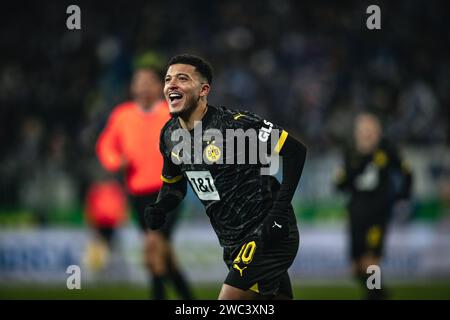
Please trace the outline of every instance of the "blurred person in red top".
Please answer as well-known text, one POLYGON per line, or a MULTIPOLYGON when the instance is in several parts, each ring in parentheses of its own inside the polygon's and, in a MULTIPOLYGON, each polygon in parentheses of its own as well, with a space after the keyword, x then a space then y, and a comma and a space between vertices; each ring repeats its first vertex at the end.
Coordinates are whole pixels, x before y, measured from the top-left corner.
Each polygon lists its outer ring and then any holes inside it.
POLYGON ((98 228, 99 233, 103 234, 103 238, 110 244, 115 229, 121 226, 127 218, 127 200, 121 185, 114 179, 109 179, 111 180, 98 181, 91 184, 88 190, 86 198, 86 205, 85 210, 86 218, 89 224, 98 228))
POLYGON ((178 292, 183 299, 192 299, 191 291, 187 282, 177 265, 173 248, 170 241, 172 231, 179 215, 179 210, 172 211, 163 228, 157 231, 152 231, 148 229, 144 220, 144 210, 147 205, 155 202, 162 184, 161 173, 163 162, 159 149, 160 130, 170 117, 167 102, 162 98, 163 88, 161 71, 157 64, 151 63, 145 63, 137 66, 132 77, 131 86, 131 93, 133 100, 122 103, 115 107, 110 116, 107 124, 97 141, 96 152, 99 159, 104 168, 111 172, 125 170, 126 186, 133 208, 136 213, 140 227, 145 234, 144 249, 144 257, 146 266, 152 277, 153 298, 160 300, 166 298, 164 284, 166 280, 170 279, 178 292))
POLYGON ((84 258, 85 262, 92 271, 101 271, 109 265, 110 256, 115 247, 116 230, 121 227, 128 217, 127 214, 128 207, 126 195, 122 187, 117 180, 109 177, 101 178, 91 183, 89 187, 86 195, 84 212, 86 221, 94 232, 94 236, 88 245, 84 258))

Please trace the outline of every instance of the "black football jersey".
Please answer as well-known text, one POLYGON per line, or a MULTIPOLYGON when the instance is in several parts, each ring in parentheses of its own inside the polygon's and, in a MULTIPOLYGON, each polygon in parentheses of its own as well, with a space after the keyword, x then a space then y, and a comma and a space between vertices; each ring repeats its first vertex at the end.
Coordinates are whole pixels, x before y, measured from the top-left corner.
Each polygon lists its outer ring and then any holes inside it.
POLYGON ((174 183, 183 179, 189 183, 196 194, 205 207, 208 216, 222 246, 232 246, 237 244, 252 233, 264 218, 272 205, 272 199, 267 175, 261 174, 261 170, 267 169, 268 158, 263 155, 270 154, 277 157, 287 136, 287 132, 270 122, 252 113, 208 105, 208 109, 201 122, 197 123, 192 131, 183 130, 176 117, 168 121, 161 131, 160 148, 164 161, 162 180, 167 183, 174 183))
POLYGON ((342 190, 347 190, 351 192, 350 205, 368 211, 372 210, 376 211, 389 206, 393 204, 397 198, 403 198, 405 194, 409 194, 412 182, 411 171, 406 162, 401 159, 397 150, 385 140, 382 140, 374 152, 366 155, 362 155, 354 150, 347 150, 345 154, 345 166, 337 178, 337 187, 342 190))

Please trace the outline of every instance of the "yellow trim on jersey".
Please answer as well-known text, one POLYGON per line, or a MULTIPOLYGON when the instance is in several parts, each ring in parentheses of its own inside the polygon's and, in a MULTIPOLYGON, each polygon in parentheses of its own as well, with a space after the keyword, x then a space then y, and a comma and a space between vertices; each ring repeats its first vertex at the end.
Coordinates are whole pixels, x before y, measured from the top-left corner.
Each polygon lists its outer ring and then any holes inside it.
POLYGON ((165 178, 165 177, 161 175, 161 180, 166 183, 173 184, 171 183, 175 183, 182 179, 183 177, 182 175, 174 177, 175 178, 169 178, 171 179, 165 178))
POLYGON ((286 139, 287 139, 288 134, 289 133, 284 130, 283 129, 280 137, 275 147, 274 151, 277 153, 279 153, 281 150, 284 144, 286 139))
POLYGON ((259 293, 259 288, 258 283, 255 283, 249 290, 253 291, 257 293, 259 293))

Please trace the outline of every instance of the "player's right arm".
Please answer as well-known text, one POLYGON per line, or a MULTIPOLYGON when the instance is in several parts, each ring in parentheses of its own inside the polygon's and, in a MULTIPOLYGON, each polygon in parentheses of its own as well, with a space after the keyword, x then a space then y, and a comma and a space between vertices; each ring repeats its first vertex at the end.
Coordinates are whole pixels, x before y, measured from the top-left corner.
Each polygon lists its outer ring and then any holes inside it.
POLYGON ((187 182, 182 173, 178 165, 175 164, 165 155, 164 144, 161 140, 160 146, 160 150, 163 156, 163 168, 161 177, 163 184, 158 196, 156 203, 147 206, 145 210, 145 219, 148 227, 153 230, 161 228, 165 221, 166 214, 176 208, 182 201, 186 195, 187 187, 187 182))

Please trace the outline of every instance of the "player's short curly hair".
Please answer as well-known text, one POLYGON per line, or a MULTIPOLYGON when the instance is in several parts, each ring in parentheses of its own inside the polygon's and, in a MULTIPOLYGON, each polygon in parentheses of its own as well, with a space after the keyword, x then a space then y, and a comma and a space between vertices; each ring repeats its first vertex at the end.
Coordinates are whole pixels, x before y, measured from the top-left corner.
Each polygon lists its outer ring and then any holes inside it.
POLYGON ((181 54, 173 57, 169 60, 168 67, 175 64, 186 64, 194 66, 197 72, 203 77, 207 80, 208 84, 212 84, 213 73, 212 68, 208 62, 201 58, 197 56, 189 54, 181 54))

